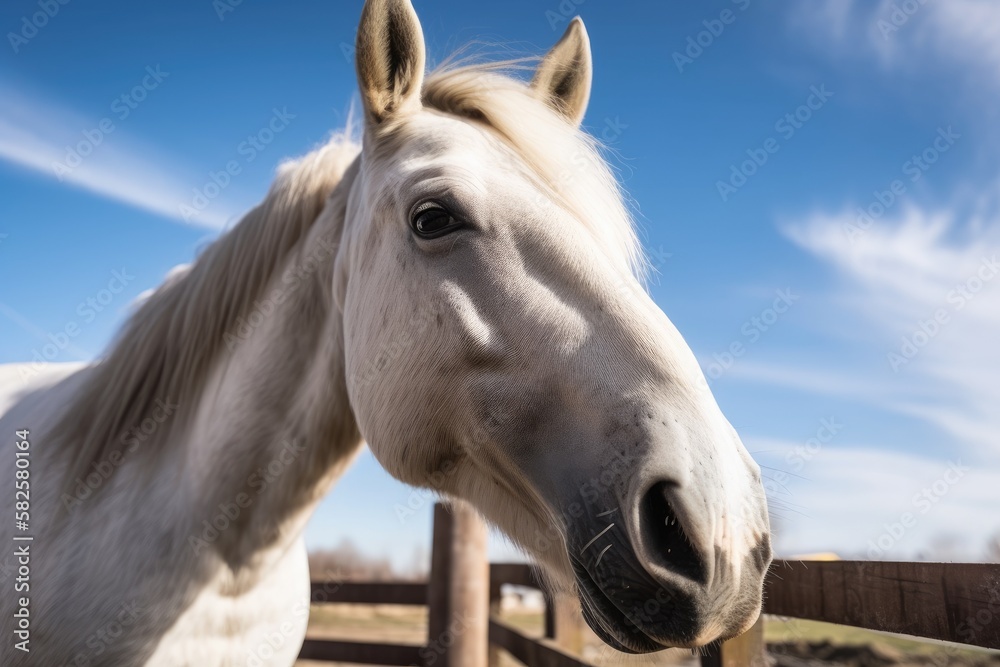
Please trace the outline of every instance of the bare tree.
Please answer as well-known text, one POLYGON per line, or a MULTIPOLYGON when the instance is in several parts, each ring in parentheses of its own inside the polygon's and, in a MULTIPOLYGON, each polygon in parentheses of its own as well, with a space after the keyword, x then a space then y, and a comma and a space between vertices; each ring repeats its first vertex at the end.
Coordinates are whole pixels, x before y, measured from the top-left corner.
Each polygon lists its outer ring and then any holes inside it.
POLYGON ((966 537, 960 534, 951 532, 940 532, 933 535, 920 553, 918 560, 945 562, 968 561, 970 557, 974 558, 975 549, 968 544, 966 537))
POLYGON ((388 559, 368 556, 363 554, 347 539, 334 548, 314 551, 309 553, 309 563, 311 576, 315 580, 362 581, 393 581, 407 578, 396 573, 388 559))

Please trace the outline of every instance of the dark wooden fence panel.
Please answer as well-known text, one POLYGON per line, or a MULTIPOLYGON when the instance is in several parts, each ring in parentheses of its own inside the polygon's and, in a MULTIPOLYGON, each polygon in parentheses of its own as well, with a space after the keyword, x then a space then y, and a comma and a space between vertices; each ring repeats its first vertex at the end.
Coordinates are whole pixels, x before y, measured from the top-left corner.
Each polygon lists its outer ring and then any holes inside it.
POLYGON ((356 642, 306 639, 299 655, 300 660, 330 661, 372 665, 397 666, 423 665, 424 661, 421 654, 425 647, 420 646, 379 644, 356 642))
POLYGON ((875 561, 832 561, 828 562, 778 561, 773 565, 766 586, 765 613, 826 622, 1000 649, 1000 565, 987 564, 883 562, 875 561))
POLYGON ((522 586, 542 590, 541 578, 536 567, 522 563, 491 563, 490 571, 491 588, 495 587, 498 591, 500 586, 505 584, 522 586))
POLYGON ((376 582, 372 583, 336 582, 312 582, 312 603, 376 604, 388 604, 418 606, 428 605, 428 585, 423 583, 406 583, 376 582))

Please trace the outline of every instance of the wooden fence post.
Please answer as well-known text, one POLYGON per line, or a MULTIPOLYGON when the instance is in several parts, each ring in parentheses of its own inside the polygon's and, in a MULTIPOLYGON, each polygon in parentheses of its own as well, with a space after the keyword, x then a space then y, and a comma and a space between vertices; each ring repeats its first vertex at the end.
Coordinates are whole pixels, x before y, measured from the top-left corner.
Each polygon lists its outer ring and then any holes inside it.
POLYGON ((548 590, 542 590, 545 607, 543 620, 544 624, 543 636, 547 639, 554 640, 556 637, 556 623, 557 613, 555 600, 548 590))
MULTIPOLYGON (((490 585, 489 604, 489 614, 490 618, 499 618, 501 612, 502 600, 502 584, 493 582, 491 577, 490 585)), ((488 667, 500 667, 502 660, 502 649, 491 642, 488 648, 488 667)))
POLYGON ((709 650, 701 657, 701 667, 764 667, 769 664, 767 659, 764 638, 764 618, 762 614, 755 624, 745 633, 709 650))
POLYGON ((488 656, 488 618, 490 602, 490 583, 486 526, 475 512, 467 506, 458 504, 448 506, 436 504, 434 510, 433 545, 429 593, 428 648, 428 658, 434 657, 434 667, 486 667, 488 656))
POLYGON ((583 655, 585 624, 577 597, 561 593, 554 596, 549 603, 552 609, 553 635, 546 634, 547 637, 553 637, 558 646, 569 653, 579 656, 583 655))

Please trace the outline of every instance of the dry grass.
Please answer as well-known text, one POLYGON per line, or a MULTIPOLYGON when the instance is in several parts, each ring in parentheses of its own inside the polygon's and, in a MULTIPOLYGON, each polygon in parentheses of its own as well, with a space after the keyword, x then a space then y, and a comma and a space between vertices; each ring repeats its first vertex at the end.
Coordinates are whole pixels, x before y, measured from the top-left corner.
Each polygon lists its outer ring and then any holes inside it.
MULTIPOLYGON (((391 605, 363 605, 327 604, 312 606, 308 633, 310 638, 366 642, 412 644, 419 645, 426 643, 427 627, 427 608, 391 605)), ((688 651, 672 651, 655 657, 623 656, 610 650, 588 631, 582 656, 599 667, 671 665, 694 664, 688 651)), ((545 629, 541 613, 504 613, 502 619, 528 636, 541 638, 545 629)), ((298 661, 295 667, 355 667, 346 663, 330 663, 311 661, 298 661)), ((519 667, 520 663, 504 654, 500 667, 519 667)))
POLYGON ((765 628, 765 639, 768 643, 805 642, 813 643, 826 641, 836 645, 873 645, 887 647, 904 658, 918 656, 939 656, 943 659, 942 664, 990 655, 1000 656, 1000 651, 992 651, 968 646, 887 633, 877 632, 852 627, 799 619, 785 619, 774 617, 767 617, 765 628))
MULTIPOLYGON (((383 643, 425 644, 427 631, 427 608, 386 605, 353 605, 329 604, 312 607, 308 636, 314 638, 383 643)), ((948 657, 942 664, 961 662, 963 658, 971 658, 1000 652, 980 650, 938 642, 804 620, 768 618, 764 629, 767 642, 815 642, 826 641, 838 645, 879 645, 889 647, 903 657, 940 654, 948 657)), ((599 667, 697 665, 690 652, 675 650, 647 656, 623 656, 605 646, 587 630, 582 658, 599 667)), ((507 613, 501 618, 529 636, 541 638, 543 632, 543 618, 539 613, 507 613)), ((296 667, 348 667, 347 663, 325 663, 299 660, 296 667)), ((502 667, 517 667, 520 663, 505 655, 502 667)))

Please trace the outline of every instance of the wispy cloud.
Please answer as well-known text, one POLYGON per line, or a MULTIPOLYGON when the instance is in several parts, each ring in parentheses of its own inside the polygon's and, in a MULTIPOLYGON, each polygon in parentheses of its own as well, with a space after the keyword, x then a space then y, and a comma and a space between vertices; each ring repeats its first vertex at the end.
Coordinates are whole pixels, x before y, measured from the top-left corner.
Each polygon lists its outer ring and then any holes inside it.
POLYGON ((982 560, 989 537, 999 528, 995 511, 996 490, 1000 485, 1000 469, 974 466, 960 455, 940 460, 861 445, 817 447, 789 441, 760 439, 747 442, 763 465, 772 511, 777 550, 784 555, 833 550, 842 556, 894 560, 928 557, 962 560, 982 560))
MULTIPOLYGON (((957 187, 949 199, 930 203, 909 197, 906 203, 879 208, 879 216, 864 216, 860 209, 846 203, 840 211, 809 214, 784 227, 786 236, 836 272, 841 280, 833 291, 821 297, 827 319, 836 323, 826 336, 852 342, 873 367, 816 367, 805 369, 763 365, 736 370, 748 379, 867 401, 935 425, 958 440, 966 451, 977 451, 995 460, 999 455, 1000 387, 993 378, 1000 376, 1000 282, 996 262, 1000 255, 1000 187, 994 167, 971 163, 965 165, 965 185, 957 187)), ((788 11, 791 23, 805 42, 819 45, 837 67, 851 70, 876 64, 892 76, 913 76, 931 89, 955 77, 973 86, 976 98, 1000 96, 1000 3, 989 0, 912 1, 890 0, 868 3, 857 0, 823 0, 788 11)), ((973 106, 977 122, 988 116, 996 103, 982 102, 973 106)), ((979 145, 991 146, 988 132, 969 133, 979 145)))
POLYGON ((770 472, 779 547, 786 554, 832 549, 846 556, 904 559, 932 555, 939 558, 982 559, 987 538, 1000 528, 995 515, 996 488, 1000 483, 1000 259, 1000 184, 994 159, 997 135, 990 129, 1000 91, 1000 4, 987 0, 933 2, 823 0, 787 10, 795 35, 853 78, 875 77, 888 100, 900 92, 948 91, 946 123, 962 121, 963 147, 948 163, 954 186, 945 198, 928 188, 909 187, 890 204, 872 199, 871 189, 814 211, 785 218, 780 227, 786 238, 813 257, 831 282, 805 296, 801 309, 806 321, 798 347, 762 361, 759 357, 733 366, 733 380, 811 394, 819 405, 834 402, 843 418, 870 425, 874 415, 880 429, 870 439, 855 431, 805 458, 800 455, 805 443, 750 437, 747 443, 770 472), (952 460, 968 468, 954 484, 943 481, 952 460), (919 495, 936 484, 942 495, 928 500, 919 495), (958 157, 981 153, 963 164, 958 157), (903 435, 892 438, 896 424, 903 435))
POLYGON ((858 221, 853 211, 832 215, 815 215, 801 223, 789 226, 786 232, 793 241, 834 268, 842 280, 826 302, 867 332, 877 366, 861 376, 876 379, 880 404, 934 424, 974 451, 992 459, 999 453, 1000 416, 995 407, 1000 404, 1000 347, 997 336, 1000 329, 1000 220, 960 219, 950 209, 932 210, 912 206, 893 220, 885 220, 858 237, 849 232, 858 221))
POLYGON ((870 400, 885 394, 885 388, 882 383, 873 383, 870 378, 864 378, 852 373, 842 370, 812 368, 784 363, 744 361, 734 365, 729 372, 730 377, 759 384, 779 386, 820 395, 865 400, 870 400))
POLYGON ((790 14, 793 28, 809 35, 809 41, 818 43, 838 58, 853 56, 866 57, 875 56, 887 70, 919 72, 929 65, 943 66, 969 78, 971 83, 987 85, 994 94, 1000 93, 1000 5, 992 0, 950 0, 946 2, 885 0, 873 3, 856 0, 822 0, 797 6, 790 14))
POLYGON ((0 159, 107 198, 184 223, 218 229, 226 224, 230 216, 223 203, 215 203, 210 209, 184 219, 180 205, 191 200, 191 187, 183 185, 171 172, 168 159, 131 138, 121 128, 106 133, 101 126, 102 119, 89 119, 73 112, 25 95, 0 82, 0 94, 6 102, 0 109, 0 159), (76 165, 75 158, 67 159, 82 143, 85 154, 76 165))

